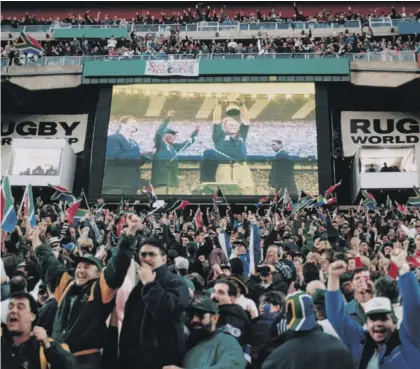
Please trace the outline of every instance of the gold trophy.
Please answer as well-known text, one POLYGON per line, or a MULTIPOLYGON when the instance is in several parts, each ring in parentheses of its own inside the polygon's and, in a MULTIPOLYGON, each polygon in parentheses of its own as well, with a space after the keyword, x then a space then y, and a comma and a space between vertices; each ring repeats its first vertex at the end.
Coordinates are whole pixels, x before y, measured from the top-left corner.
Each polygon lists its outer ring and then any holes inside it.
POLYGON ((240 106, 239 94, 231 93, 227 96, 227 101, 228 105, 226 108, 226 115, 230 117, 238 117, 240 114, 240 106))

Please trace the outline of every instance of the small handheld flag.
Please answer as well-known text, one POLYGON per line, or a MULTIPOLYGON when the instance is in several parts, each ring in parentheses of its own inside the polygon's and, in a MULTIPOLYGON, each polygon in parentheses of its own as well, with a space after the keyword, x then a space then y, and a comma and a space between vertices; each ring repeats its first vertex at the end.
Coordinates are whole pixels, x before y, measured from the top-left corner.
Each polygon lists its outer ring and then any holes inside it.
POLYGON ((23 211, 24 216, 27 217, 32 227, 36 227, 36 215, 34 203, 33 198, 33 193, 31 184, 28 184, 25 191, 22 201, 23 211))

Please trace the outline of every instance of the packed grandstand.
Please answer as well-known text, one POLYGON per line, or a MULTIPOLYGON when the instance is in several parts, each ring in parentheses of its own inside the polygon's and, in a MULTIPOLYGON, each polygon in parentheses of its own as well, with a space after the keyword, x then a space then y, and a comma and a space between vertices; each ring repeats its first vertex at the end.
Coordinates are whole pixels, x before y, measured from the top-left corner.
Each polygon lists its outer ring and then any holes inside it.
POLYGON ((415 369, 420 361, 420 119, 418 114, 420 57, 420 4, 366 3, 217 3, 67 4, 5 4, 1 16, 2 117, 1 218, 1 366, 6 369, 335 369, 415 369))

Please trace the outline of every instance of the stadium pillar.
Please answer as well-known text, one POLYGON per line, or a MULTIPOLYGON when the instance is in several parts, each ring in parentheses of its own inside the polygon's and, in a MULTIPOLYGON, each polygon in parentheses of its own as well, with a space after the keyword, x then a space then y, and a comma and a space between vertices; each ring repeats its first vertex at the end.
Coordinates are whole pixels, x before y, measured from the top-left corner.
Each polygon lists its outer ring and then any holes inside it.
POLYGON ((332 164, 333 160, 332 149, 332 129, 330 109, 328 95, 328 85, 319 83, 315 83, 315 90, 316 119, 317 137, 318 163, 319 192, 320 194, 325 192, 333 183, 333 168, 332 164))
POLYGON ((105 156, 107 140, 107 134, 109 122, 112 97, 112 86, 105 86, 100 89, 98 102, 97 105, 92 146, 92 155, 89 184, 88 197, 93 200, 98 199, 101 195, 102 183, 104 170, 105 156))

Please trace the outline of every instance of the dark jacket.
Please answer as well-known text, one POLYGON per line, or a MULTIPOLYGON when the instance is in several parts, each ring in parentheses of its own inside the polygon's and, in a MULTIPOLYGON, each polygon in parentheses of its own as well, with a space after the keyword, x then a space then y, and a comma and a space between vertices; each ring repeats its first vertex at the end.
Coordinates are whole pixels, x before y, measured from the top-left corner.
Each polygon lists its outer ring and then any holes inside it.
POLYGON ((154 139, 156 151, 153 155, 152 170, 152 183, 156 186, 177 186, 179 173, 178 153, 190 146, 194 142, 197 132, 194 132, 190 140, 179 143, 167 144, 163 139, 164 136, 170 121, 169 119, 165 119, 156 132, 154 139))
POLYGON ((6 274, 10 276, 15 270, 18 264, 22 263, 25 259, 27 252, 26 240, 23 236, 19 236, 19 240, 16 245, 17 252, 13 253, 9 253, 2 255, 2 258, 6 274))
POLYGON ((263 362, 275 348, 274 341, 271 336, 271 332, 272 326, 275 322, 280 313, 275 312, 261 315, 256 319, 252 323, 252 339, 251 343, 252 353, 252 362, 253 366, 259 368, 263 362))
POLYGON ((14 348, 12 338, 7 329, 6 325, 2 324, 1 331, 1 367, 7 369, 20 369, 28 367, 32 369, 47 369, 47 364, 49 364, 49 369, 76 369, 75 357, 70 353, 67 345, 58 343, 50 339, 50 349, 44 349, 42 345, 32 336, 29 340, 14 348))
POLYGON ((309 331, 301 332, 290 331, 288 335, 288 341, 273 351, 263 364, 262 369, 308 369, 306 368, 317 369, 335 368, 346 369, 354 369, 353 361, 350 353, 347 347, 337 338, 323 332, 317 327, 309 331))
POLYGON ((55 258, 50 246, 42 245, 36 249, 35 254, 41 267, 42 280, 46 282, 53 293, 58 303, 57 314, 54 323, 52 337, 58 341, 68 344, 72 353, 90 349, 100 349, 105 346, 106 332, 106 321, 113 309, 116 292, 123 282, 131 261, 135 249, 136 241, 135 237, 122 237, 116 252, 109 262, 106 268, 101 274, 100 278, 90 281, 83 286, 77 286, 65 267, 55 258))
POLYGON ((50 298, 52 299, 48 299, 45 303, 39 310, 37 325, 44 328, 46 331, 48 336, 51 336, 52 334, 53 327, 56 314, 58 306, 57 300, 54 298, 50 298))
POLYGON ((282 150, 277 152, 272 162, 272 167, 269 174, 269 183, 270 187, 278 189, 282 188, 286 188, 290 194, 297 194, 297 190, 294 175, 294 164, 287 153, 282 150))
POLYGON ((217 325, 218 331, 226 333, 231 335, 236 338, 239 342, 241 346, 243 346, 250 343, 251 339, 251 323, 249 318, 245 311, 241 306, 234 304, 228 304, 219 306, 219 319, 217 325))
POLYGON ((120 369, 142 369, 159 369, 167 365, 180 365, 185 351, 184 321, 183 314, 189 304, 189 294, 187 286, 183 278, 169 272, 167 266, 163 265, 156 270, 156 280, 145 285, 140 281, 132 291, 126 303, 119 345, 120 352, 119 359, 120 369))

